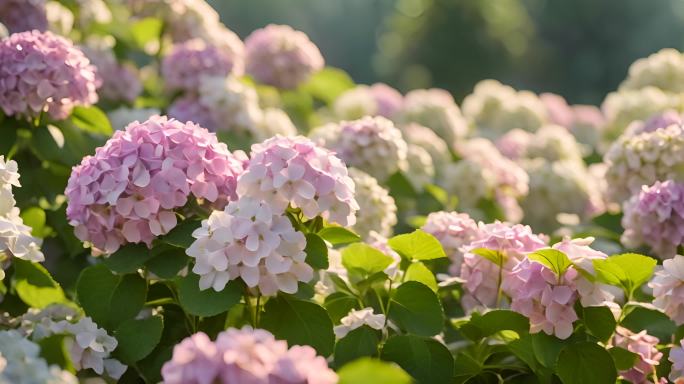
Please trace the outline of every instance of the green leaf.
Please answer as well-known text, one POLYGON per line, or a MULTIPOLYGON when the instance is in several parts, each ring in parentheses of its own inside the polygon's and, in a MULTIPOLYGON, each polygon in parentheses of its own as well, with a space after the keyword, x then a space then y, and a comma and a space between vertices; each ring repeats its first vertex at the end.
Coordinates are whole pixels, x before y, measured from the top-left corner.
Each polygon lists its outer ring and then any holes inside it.
POLYGON ((531 337, 534 355, 536 359, 542 366, 553 369, 556 365, 556 362, 560 352, 566 344, 561 340, 554 336, 548 335, 543 332, 538 332, 540 333, 530 334, 531 337))
POLYGON ((556 372, 564 384, 606 383, 614 383, 617 378, 617 373, 613 359, 610 354, 605 349, 594 343, 588 342, 579 342, 581 343, 572 344, 564 348, 558 357, 558 362, 556 372))
POLYGON ((54 280, 46 269, 42 265, 16 258, 13 259, 14 273, 13 278, 15 290, 22 301, 31 307, 41 309, 53 303, 69 303, 60 285, 54 280))
POLYGON ((334 361, 336 366, 340 367, 349 362, 361 357, 376 357, 378 350, 379 339, 377 331, 365 325, 350 332, 336 343, 334 357, 334 361))
POLYGON ((477 248, 470 251, 472 253, 482 257, 490 261, 496 265, 503 265, 505 262, 505 257, 502 253, 498 251, 485 248, 477 248))
POLYGON ((408 332, 423 336, 431 336, 439 333, 443 328, 444 316, 442 307, 438 297, 429 287, 421 283, 413 281, 407 281, 399 286, 393 294, 390 300, 388 312, 389 318, 393 321, 400 327, 408 332))
POLYGON ((529 259, 540 263, 553 271, 556 275, 561 276, 564 274, 568 267, 572 266, 572 263, 565 253, 554 249, 542 249, 527 255, 529 259))
POLYGON ((127 244, 114 253, 103 260, 103 264, 108 267, 111 271, 122 274, 134 273, 143 266, 146 261, 151 258, 152 254, 150 250, 143 244, 127 244))
POLYGON ((409 260, 428 260, 447 257, 439 241, 434 236, 418 229, 409 234, 404 234, 392 237, 388 241, 389 246, 403 257, 409 260))
POLYGON ((149 355, 160 342, 164 325, 162 316, 153 316, 145 319, 130 319, 120 325, 114 333, 118 343, 117 347, 114 352, 115 356, 128 365, 132 365, 138 361, 149 355))
POLYGON ((437 293, 438 287, 437 282, 435 276, 430 269, 427 268, 423 263, 419 262, 414 263, 410 264, 406 271, 404 279, 406 281, 416 281, 424 284, 430 288, 437 293))
POLYGON ((131 33, 134 40, 138 47, 143 48, 150 42, 159 38, 161 33, 163 24, 161 20, 156 18, 145 18, 141 20, 133 22, 130 27, 131 33))
POLYGON ((639 355, 635 353, 619 347, 613 347, 607 350, 612 357, 615 364, 616 369, 620 371, 629 370, 636 364, 639 359, 639 355))
POLYGON ((338 384, 410 384, 413 380, 406 372, 396 365, 375 359, 364 357, 345 365, 338 371, 339 379, 338 384))
POLYGON ((583 308, 583 319, 585 326, 589 332, 603 342, 607 342, 614 332, 617 325, 616 321, 612 312, 608 307, 602 306, 593 306, 589 307, 583 308))
POLYGON ((341 252, 343 266, 351 273, 359 274, 365 277, 375 273, 384 271, 393 261, 391 257, 387 255, 375 248, 363 243, 354 243, 344 248, 341 252))
POLYGON ((185 311, 193 315, 205 317, 214 316, 227 311, 240 301, 243 291, 243 284, 237 280, 230 281, 222 291, 218 292, 211 288, 204 290, 200 290, 199 285, 199 276, 193 272, 177 280, 179 300, 181 305, 185 311))
POLYGON ((106 114, 96 106, 84 107, 78 106, 73 109, 70 119, 75 126, 87 132, 109 136, 114 132, 106 114))
POLYGON ((38 158, 42 160, 68 166, 72 166, 80 162, 85 155, 93 153, 96 147, 104 143, 105 135, 95 135, 85 132, 69 122, 65 121, 59 123, 52 131, 56 128, 62 133, 63 140, 60 144, 55 139, 55 135, 46 127, 39 127, 33 130, 31 140, 30 147, 33 154, 38 158))
POLYGON ((484 338, 505 330, 515 331, 519 335, 523 335, 529 333, 529 320, 524 316, 516 312, 509 310, 492 310, 482 315, 474 311, 469 321, 462 324, 458 327, 465 336, 474 341, 478 341, 484 338))
POLYGON ((121 275, 114 275, 105 265, 98 264, 84 269, 79 276, 76 287, 77 298, 87 315, 91 317, 99 325, 109 330, 114 330, 124 321, 134 318, 143 307, 147 294, 147 285, 144 279, 135 274, 121 275))
POLYGON ((180 271, 187 266, 189 259, 183 250, 176 248, 174 249, 164 251, 154 256, 145 263, 146 266, 149 271, 162 279, 171 279, 177 276, 180 271))
POLYGON ((454 369, 454 361, 452 355, 445 345, 431 338, 411 335, 399 335, 389 338, 383 347, 381 355, 381 359, 395 362, 419 382, 424 383, 450 383, 454 369))
POLYGON ((658 310, 641 307, 628 308, 632 305, 629 303, 624 306, 628 313, 621 322, 620 325, 625 327, 633 331, 638 332, 642 330, 646 330, 648 334, 656 337, 662 340, 669 340, 676 331, 678 326, 664 313, 658 310))
POLYGON ((37 343, 40 347, 40 354, 50 366, 54 364, 71 372, 74 373, 75 371, 69 350, 64 342, 65 335, 56 334, 40 339, 37 343))
POLYGON ((37 207, 30 207, 21 210, 21 214, 20 215, 22 219, 24 224, 32 228, 31 234, 37 237, 44 238, 49 232, 45 226, 46 222, 46 215, 45 211, 41 208, 37 207))
POLYGON ((261 327, 272 332, 277 339, 286 340, 290 346, 295 345, 311 345, 320 355, 327 356, 332 354, 335 341, 332 322, 324 308, 314 303, 283 296, 279 296, 269 300, 265 306, 261 321, 261 327))
POLYGON ((306 236, 306 246, 305 250, 306 256, 306 263, 315 269, 326 269, 329 267, 328 258, 328 250, 327 246, 323 240, 319 235, 312 233, 308 233, 306 236))
POLYGON ((186 249, 190 247, 195 240, 192 236, 193 231, 201 226, 201 222, 198 220, 185 220, 181 222, 168 233, 160 238, 163 243, 186 249))
POLYGON ((631 253, 612 256, 606 259, 596 259, 592 261, 598 280, 607 284, 614 285, 623 288, 628 298, 631 298, 636 290, 642 285, 648 281, 652 275, 656 264, 656 260, 647 256, 631 253))
POLYGON ((330 104, 341 94, 345 91, 354 87, 354 83, 350 76, 344 71, 340 69, 331 67, 327 67, 312 75, 306 84, 301 87, 303 91, 308 93, 314 97, 324 101, 326 104, 330 104))
POLYGON ((340 319, 344 317, 353 309, 361 309, 358 305, 358 300, 353 296, 347 293, 338 291, 332 293, 326 297, 323 305, 334 323, 339 323, 340 319))
POLYGON ((358 242, 361 240, 360 236, 350 230, 342 227, 334 226, 331 226, 323 228, 317 234, 325 240, 331 243, 333 246, 358 242))

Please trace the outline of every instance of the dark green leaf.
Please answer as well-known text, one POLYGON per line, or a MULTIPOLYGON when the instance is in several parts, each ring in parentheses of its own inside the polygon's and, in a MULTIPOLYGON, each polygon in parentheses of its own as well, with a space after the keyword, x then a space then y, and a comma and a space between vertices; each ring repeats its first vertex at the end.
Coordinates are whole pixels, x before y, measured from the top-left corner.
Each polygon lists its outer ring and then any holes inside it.
POLYGON ((331 226, 321 229, 318 233, 318 235, 333 245, 339 245, 353 243, 360 241, 360 236, 353 232, 345 228, 336 226, 331 226))
POLYGON ((175 249, 164 251, 148 260, 145 264, 148 270, 160 278, 165 279, 171 279, 177 276, 182 269, 187 266, 189 259, 182 249, 175 248, 175 249))
POLYGON ((107 266, 111 271, 122 274, 133 273, 143 266, 146 261, 151 258, 152 254, 150 250, 143 244, 127 244, 111 255, 103 260, 103 264, 107 266))
POLYGON ((325 298, 324 305, 330 316, 333 323, 337 323, 353 309, 360 309, 356 297, 344 292, 333 292, 325 298))
POLYGON ((131 319, 126 321, 119 326, 114 333, 118 343, 115 353, 116 357, 126 364, 131 365, 149 355, 154 349, 160 341, 164 325, 162 316, 153 316, 145 319, 131 319))
POLYGON ((481 315, 477 312, 473 312, 469 321, 460 325, 461 332, 473 341, 477 341, 502 331, 507 330, 515 331, 519 335, 523 335, 529 333, 529 320, 522 315, 516 312, 508 310, 493 310, 481 315))
POLYGON ((40 355, 45 359, 48 364, 52 365, 54 364, 73 373, 75 371, 70 353, 64 341, 65 336, 56 334, 41 339, 37 342, 40 347, 40 355))
MULTIPOLYGON (((674 333, 676 332, 677 328, 676 324, 666 315, 662 312, 658 310, 650 309, 639 306, 635 308, 629 308, 629 312, 622 321, 620 325, 625 327, 635 332, 646 330, 648 334, 652 335, 662 340, 669 340, 674 333)), ((625 307, 629 305, 628 303, 625 307)))
POLYGON ((239 303, 243 292, 243 285, 237 280, 230 281, 222 291, 218 292, 211 288, 204 290, 200 290, 199 285, 199 276, 193 273, 188 273, 186 277, 179 278, 177 283, 179 299, 181 306, 189 313, 198 316, 207 317, 217 315, 227 311, 236 304, 239 303))
POLYGON ((13 280, 15 290, 22 301, 31 307, 38 308, 43 308, 54 303, 69 303, 60 285, 54 280, 46 269, 42 265, 16 258, 13 261, 14 271, 13 280))
POLYGON ((189 248, 195 239, 192 236, 193 231, 201 226, 201 222, 197 220, 186 220, 181 222, 167 234, 160 238, 161 241, 167 244, 185 249, 189 248))
POLYGON ((564 348, 558 357, 558 362, 556 371, 563 384, 609 383, 614 383, 617 378, 617 373, 613 359, 605 349, 594 343, 588 342, 579 342, 581 343, 572 344, 564 348))
POLYGON ((593 307, 587 307, 583 309, 583 319, 585 326, 589 332, 603 342, 607 342, 614 332, 617 325, 616 321, 612 312, 608 307, 602 306, 597 306, 593 307))
POLYGON ((436 294, 428 287, 421 283, 413 281, 407 281, 399 286, 392 295, 389 305, 389 317, 393 321, 400 327, 408 332, 423 336, 430 336, 440 333, 443 327, 444 316, 441 304, 436 294))
POLYGON ((629 370, 636 364, 640 357, 639 355, 635 353, 619 347, 611 347, 608 351, 612 357, 615 364, 616 369, 620 371, 629 370))
POLYGON ((543 332, 538 332, 540 333, 531 334, 532 343, 534 354, 538 362, 543 366, 549 368, 554 369, 556 364, 557 359, 560 352, 566 344, 561 340, 554 336, 548 335, 543 332))
POLYGON ((306 263, 316 269, 327 269, 329 265, 328 260, 328 249, 324 241, 318 234, 308 233, 306 236, 306 246, 305 250, 306 256, 306 263))
POLYGON ((339 379, 338 384, 408 384, 412 383, 411 377, 397 365, 366 357, 354 361, 344 366, 338 371, 339 379))
POLYGON ((361 357, 377 357, 379 339, 377 331, 365 325, 350 332, 336 343, 334 357, 335 365, 340 367, 349 362, 361 357))
POLYGON ((434 236, 418 229, 409 234, 404 234, 392 237, 388 241, 389 246, 403 257, 410 260, 428 260, 446 257, 444 250, 438 240, 434 236))
POLYGON ((454 369, 454 361, 451 354, 445 345, 431 338, 411 335, 397 335, 389 339, 382 348, 381 359, 395 362, 399 365, 419 382, 424 383, 450 383, 454 369))

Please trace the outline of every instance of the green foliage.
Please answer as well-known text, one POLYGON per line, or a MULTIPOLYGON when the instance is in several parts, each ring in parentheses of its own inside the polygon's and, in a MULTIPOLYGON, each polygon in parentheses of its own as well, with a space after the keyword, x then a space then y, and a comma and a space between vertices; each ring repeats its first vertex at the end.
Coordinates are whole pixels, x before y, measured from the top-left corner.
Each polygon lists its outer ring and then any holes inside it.
POLYGON ((13 281, 13 286, 21 300, 28 305, 35 308, 43 308, 53 303, 69 303, 60 285, 56 282, 45 268, 39 264, 15 258, 13 261, 14 270, 13 281))
POLYGON ((635 291, 642 285, 650 279, 656 264, 656 260, 646 256, 630 253, 608 257, 607 259, 597 259, 592 261, 596 274, 598 280, 604 283, 616 286, 622 288, 628 298, 633 297, 635 291))
POLYGON ((330 226, 322 229, 317 233, 320 237, 329 242, 334 246, 358 242, 362 239, 355 233, 348 229, 342 227, 334 226, 330 226))
POLYGON ((340 69, 329 67, 327 67, 322 70, 312 75, 308 82, 301 87, 302 91, 307 93, 316 98, 321 100, 327 104, 331 104, 340 94, 349 89, 354 87, 354 82, 347 73, 340 69))
POLYGON ((508 310, 492 310, 482 315, 476 312, 472 313, 469 320, 457 325, 465 336, 474 341, 478 341, 484 338, 506 330, 513 331, 520 335, 526 335, 529 331, 529 320, 519 313, 508 310))
POLYGON ((421 283, 414 281, 407 281, 398 287, 391 297, 389 304, 388 314, 389 318, 405 331, 418 335, 425 336, 432 336, 438 334, 442 329, 444 320, 444 316, 442 307, 438 297, 429 287, 421 283))
POLYGON ((193 315, 205 317, 213 316, 228 311, 239 302, 243 292, 243 284, 236 280, 230 281, 222 291, 218 292, 211 288, 200 290, 199 283, 199 275, 190 272, 186 277, 178 278, 176 282, 178 289, 178 297, 180 304, 185 311, 193 315))
POLYGON ((358 307, 358 301, 356 297, 344 292, 333 292, 325 298, 324 306, 328 313, 334 323, 338 323, 340 319, 344 317, 353 309, 362 309, 358 307))
POLYGON ((408 384, 412 383, 412 379, 406 372, 396 365, 371 358, 366 357, 354 361, 346 365, 338 371, 339 379, 339 384, 408 384))
POLYGON ((450 383, 454 370, 454 361, 452 355, 445 345, 431 338, 412 335, 400 335, 390 338, 383 347, 381 357, 384 360, 392 361, 396 363, 415 378, 419 383, 450 383))
POLYGON ((430 288, 437 293, 438 287, 437 282, 435 276, 430 269, 426 267, 423 263, 419 262, 415 262, 410 264, 406 270, 404 278, 405 281, 416 281, 422 283, 430 288))
POLYGON ((612 312, 608 307, 602 306, 597 306, 593 307, 589 307, 583 308, 583 321, 585 326, 589 332, 603 342, 607 342, 613 334, 617 325, 615 318, 612 312))
POLYGON ((614 383, 617 378, 617 373, 613 359, 610 353, 595 343, 587 342, 582 342, 569 345, 562 350, 558 358, 557 373, 563 384, 608 383, 614 383))
POLYGON ((537 261, 553 271, 557 276, 562 276, 565 272, 572 264, 572 263, 565 253, 554 249, 542 249, 529 254, 527 257, 531 260, 537 261))
POLYGON ((437 238, 419 229, 409 234, 404 234, 392 237, 388 241, 388 245, 395 251, 404 258, 411 260, 431 260, 446 257, 443 249, 437 238))
POLYGON ((378 351, 378 345, 380 340, 378 336, 378 331, 365 325, 350 332, 336 343, 334 353, 334 361, 336 366, 340 367, 351 361, 361 357, 377 357, 378 351))
POLYGON ((114 335, 119 342, 115 351, 115 356, 125 364, 132 365, 145 357, 151 353, 160 341, 164 325, 162 316, 153 316, 145 319, 130 319, 124 322, 115 330, 114 335))
POLYGON ((192 234, 193 231, 201 226, 200 221, 194 220, 185 220, 181 222, 168 233, 160 238, 160 241, 166 244, 187 249, 194 241, 192 234))
POLYGON ((348 270, 350 274, 355 274, 366 277, 385 270, 393 261, 391 257, 383 253, 375 248, 363 243, 355 243, 348 246, 342 250, 342 265, 348 270))
POLYGON ((73 109, 71 116, 71 120, 75 126, 87 132, 103 135, 112 135, 113 130, 108 118, 104 112, 95 106, 85 107, 78 106, 73 109))
POLYGON ((312 233, 308 233, 306 236, 306 245, 305 252, 307 256, 305 261, 314 268, 321 269, 327 269, 329 265, 328 262, 328 249, 324 241, 319 235, 312 233))
POLYGON ((145 264, 145 262, 152 257, 152 252, 143 244, 127 244, 114 253, 103 260, 103 264, 108 267, 111 271, 122 274, 134 273, 145 264))

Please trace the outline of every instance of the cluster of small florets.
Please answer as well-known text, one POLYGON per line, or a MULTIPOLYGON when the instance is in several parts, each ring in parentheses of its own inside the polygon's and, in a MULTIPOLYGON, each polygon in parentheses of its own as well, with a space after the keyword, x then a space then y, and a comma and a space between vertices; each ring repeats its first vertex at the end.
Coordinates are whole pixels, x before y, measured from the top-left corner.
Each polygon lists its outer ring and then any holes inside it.
POLYGON ((640 89, 648 86, 652 86, 660 89, 666 92, 679 93, 684 92, 684 55, 680 52, 671 48, 666 48, 647 57, 636 60, 630 67, 627 78, 620 84, 620 89, 640 89))
POLYGON ((295 384, 333 384, 337 382, 337 376, 327 365, 325 358, 317 355, 315 350, 308 346, 292 346, 289 350, 286 341, 276 340, 270 332, 264 330, 245 327, 241 329, 230 328, 220 333, 213 343, 206 334, 200 332, 190 336, 174 347, 172 359, 163 365, 162 376, 165 384, 206 383, 248 383, 271 384, 291 383, 295 384))
POLYGON ((380 330, 384 328, 386 321, 385 315, 381 314, 375 314, 373 308, 369 307, 359 310, 353 309, 345 316, 340 321, 340 325, 335 326, 334 329, 335 336, 339 339, 343 338, 350 332, 363 326, 367 326, 373 329, 380 330))
POLYGON ((550 93, 543 93, 539 95, 546 108, 547 114, 550 122, 568 129, 578 142, 587 145, 591 148, 598 149, 601 143, 605 121, 604 117, 600 110, 595 106, 591 105, 569 105, 562 96, 550 93))
POLYGON ((407 158, 407 166, 404 172, 406 177, 416 191, 422 191, 425 186, 434 182, 436 174, 436 170, 432 158, 427 150, 420 146, 414 145, 408 145, 407 158))
POLYGON ((681 114, 674 110, 670 109, 649 117, 648 119, 635 121, 630 124, 625 131, 624 136, 638 135, 638 134, 656 131, 658 129, 667 127, 671 125, 682 125, 683 122, 681 114))
POLYGON ((398 111, 402 108, 403 96, 395 89, 383 83, 377 83, 370 86, 360 85, 344 92, 334 101, 333 110, 336 117, 345 120, 350 120, 359 119, 365 116, 382 116, 388 118, 393 118, 398 111))
POLYGON ((366 117, 353 121, 344 121, 338 124, 333 123, 325 125, 314 130, 311 135, 313 140, 335 152, 346 164, 363 170, 383 183, 395 172, 406 169, 408 145, 404 140, 401 133, 390 120, 383 117, 366 117))
POLYGON ((449 273, 455 276, 460 275, 464 251, 463 247, 469 245, 481 236, 480 228, 476 222, 466 213, 449 212, 440 211, 431 213, 427 216, 426 221, 421 229, 437 238, 451 262, 449 273))
POLYGON ((502 84, 494 80, 483 80, 476 85, 473 92, 464 99, 462 106, 464 115, 475 127, 480 135, 494 140, 512 129, 518 128, 532 133, 547 122, 547 116, 545 106, 535 93, 527 91, 517 91, 511 87, 502 84))
POLYGON ((0 335, 0 383, 25 384, 50 383, 51 384, 78 384, 77 378, 67 371, 63 371, 56 365, 49 366, 44 359, 39 356, 40 352, 39 345, 28 340, 15 330, 1 330, 0 335))
POLYGON ((98 101, 96 90, 99 85, 95 68, 84 54, 69 41, 50 32, 40 32, 35 30, 14 34, 0 42, 0 106, 6 115, 34 118, 46 111, 54 119, 65 119, 74 107, 79 105, 88 106, 98 101))
POLYGON ((621 135, 632 122, 638 120, 643 120, 663 111, 677 107, 679 103, 679 97, 676 95, 669 94, 655 87, 648 86, 638 89, 622 90, 608 94, 601 106, 602 111, 605 117, 606 121, 605 131, 609 139, 613 139, 621 135))
POLYGON ((132 103, 142 91, 142 85, 137 75, 134 67, 118 63, 116 58, 111 48, 107 42, 101 42, 93 41, 82 48, 84 53, 96 68, 96 74, 101 84, 98 93, 102 99, 110 101, 122 101, 128 103, 132 103))
POLYGON ((123 131, 119 131, 102 147, 97 149, 95 155, 84 158, 81 164, 73 169, 66 191, 68 201, 67 216, 78 238, 93 245, 96 249, 108 254, 113 253, 123 244, 143 242, 150 246, 155 237, 166 233, 176 226, 177 222, 175 210, 184 206, 191 196, 211 203, 221 209, 227 202, 237 197, 235 192, 238 175, 242 172, 242 161, 233 156, 224 144, 217 141, 216 137, 205 129, 191 123, 185 124, 156 115, 143 123, 133 122, 123 131))
POLYGON ((379 185, 376 179, 369 175, 355 168, 349 168, 349 175, 355 183, 355 198, 359 205, 359 209, 356 215, 356 222, 352 229, 363 238, 367 239, 371 231, 374 231, 381 235, 386 237, 392 234, 393 228, 397 221, 397 207, 393 198, 386 189, 379 185))
POLYGON ((659 180, 667 180, 682 181, 681 169, 684 162, 684 128, 679 125, 670 125, 670 126, 631 136, 627 135, 620 138, 615 142, 604 156, 604 160, 608 167, 605 177, 608 183, 607 197, 613 202, 621 203, 634 194, 639 193, 644 185, 652 185, 659 180))
POLYGON ((446 142, 430 129, 421 125, 413 123, 400 127, 403 137, 409 145, 415 145, 424 148, 432 158, 432 162, 435 168, 437 178, 445 166, 452 161, 452 156, 446 142))
POLYGON ((525 149, 524 157, 531 158, 542 158, 548 161, 572 161, 581 163, 583 154, 582 148, 571 133, 566 128, 556 125, 546 125, 537 130, 532 136, 525 149))
POLYGON ((261 110, 261 118, 258 120, 251 133, 255 141, 260 142, 277 135, 288 136, 293 136, 297 135, 297 128, 284 110, 276 108, 266 108, 261 110))
POLYGON ((0 23, 4 25, 11 33, 16 33, 34 30, 45 31, 48 27, 48 21, 46 9, 46 0, 0 0, 0 23))
POLYGON ((645 330, 638 333, 635 333, 624 327, 618 325, 613 340, 613 346, 625 349, 638 355, 636 363, 633 367, 628 370, 619 372, 620 376, 624 379, 633 383, 648 383, 648 378, 652 376, 656 366, 660 364, 660 360, 663 355, 657 348, 659 342, 658 338, 648 334, 645 330))
POLYGON ((227 29, 220 23, 219 14, 204 0, 127 0, 128 6, 133 15, 141 17, 156 16, 160 17, 164 22, 165 31, 170 35, 175 42, 181 42, 195 38, 201 38, 207 41, 221 41, 222 31, 227 29))
POLYGON ((670 350, 668 359, 672 364, 671 371, 669 375, 669 379, 676 384, 682 384, 684 381, 684 339, 679 341, 679 345, 674 346, 670 350))
POLYGON ((451 147, 455 145, 468 134, 469 130, 468 124, 463 117, 451 94, 444 90, 435 88, 433 89, 419 89, 408 92, 405 96, 402 108, 397 115, 395 119, 400 125, 406 125, 412 123, 420 124, 431 129, 451 147))
POLYGON ((654 305, 666 314, 678 325, 684 324, 684 256, 676 255, 671 259, 663 261, 663 268, 657 271, 654 278, 649 282, 648 286, 653 289, 654 305))
POLYGON ((295 88, 306 81, 314 73, 322 69, 324 65, 324 60, 317 46, 303 32, 294 30, 290 26, 271 24, 263 28, 255 30, 245 39, 246 55, 246 72, 258 82, 282 88, 295 88))

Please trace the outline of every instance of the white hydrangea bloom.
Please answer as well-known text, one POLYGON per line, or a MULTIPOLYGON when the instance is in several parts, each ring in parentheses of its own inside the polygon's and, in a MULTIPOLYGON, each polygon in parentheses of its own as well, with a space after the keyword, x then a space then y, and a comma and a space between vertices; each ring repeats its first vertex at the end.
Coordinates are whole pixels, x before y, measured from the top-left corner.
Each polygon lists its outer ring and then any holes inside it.
POLYGON ((66 36, 71 32, 74 22, 74 15, 69 9, 57 1, 48 1, 45 6, 49 29, 54 32, 66 36))
POLYGON ((649 86, 638 89, 630 89, 609 93, 606 97, 601 106, 603 112, 606 119, 606 124, 605 131, 609 138, 613 138, 617 137, 623 133, 629 125, 633 121, 646 119, 660 112, 670 109, 679 109, 680 97, 663 91, 654 87, 649 86))
POLYGON ((523 155, 528 158, 543 158, 549 161, 569 161, 582 162, 582 155, 583 149, 572 134, 566 128, 556 125, 545 125, 532 135, 523 155))
POLYGON ((155 115, 160 115, 161 111, 156 108, 139 108, 119 107, 119 108, 112 110, 107 113, 110 123, 115 130, 123 130, 129 123, 136 121, 143 122, 155 115))
POLYGON ((217 124, 217 130, 222 130, 238 132, 242 131, 257 132, 257 124, 262 118, 262 112, 259 106, 258 96, 254 88, 233 76, 228 76, 224 78, 210 77, 203 77, 199 89, 199 103, 210 111, 211 117, 217 124))
POLYGON ((448 146, 446 142, 438 136, 435 132, 428 128, 418 124, 412 123, 401 127, 403 136, 409 145, 415 145, 424 148, 432 158, 432 162, 435 168, 436 174, 439 175, 443 167, 452 162, 452 157, 448 146))
POLYGON ((386 189, 379 185, 376 179, 369 175, 355 168, 349 168, 349 175, 355 183, 355 197, 359 205, 359 209, 356 215, 356 222, 351 228, 363 238, 367 239, 371 231, 375 231, 381 235, 386 237, 392 234, 393 228, 397 221, 397 207, 393 198, 386 189))
POLYGON ((258 288, 262 295, 273 296, 279 291, 290 293, 297 293, 299 281, 306 282, 313 278, 313 270, 305 261, 307 255, 303 252, 307 242, 303 234, 295 230, 287 217, 271 207, 268 203, 245 196, 228 204, 224 211, 214 211, 209 218, 202 221, 202 226, 193 232, 195 240, 186 253, 197 261, 192 271, 200 276, 200 289, 204 290, 210 287, 217 291, 223 290, 228 281, 241 278, 249 288, 258 288))
POLYGON ((79 7, 79 24, 84 27, 88 26, 94 23, 101 24, 106 24, 112 22, 112 14, 106 3, 102 0, 75 0, 79 7))
POLYGON ((405 172, 407 178, 411 183, 413 187, 416 191, 422 191, 425 185, 434 183, 436 173, 432 158, 425 148, 415 145, 408 145, 407 160, 408 166, 405 172))
POLYGON ((78 380, 71 373, 62 370, 56 366, 48 366, 45 360, 39 356, 40 351, 40 347, 36 344, 26 339, 18 332, 14 330, 0 331, 0 358, 3 362, 4 367, 0 367, 0 384, 77 384, 78 380))
POLYGON ((518 91, 493 79, 480 81, 475 87, 473 92, 464 99, 462 107, 464 116, 471 122, 482 136, 494 140, 509 131, 516 128, 531 132, 535 131, 546 123, 548 119, 545 106, 536 94, 529 91, 518 91))
POLYGON ((379 107, 373 95, 370 90, 370 87, 365 85, 360 85, 347 91, 346 91, 339 96, 334 102, 332 108, 336 117, 346 120, 352 120, 359 119, 365 116, 374 116, 378 114, 379 107))
POLYGON ((655 87, 667 92, 678 93, 684 93, 684 55, 675 49, 665 48, 645 58, 641 58, 637 60, 630 66, 627 78, 620 85, 620 90, 640 89, 649 86, 655 87))
POLYGON ((359 310, 353 309, 344 317, 340 320, 340 325, 334 327, 334 333, 338 339, 345 337, 348 333, 365 325, 377 330, 383 329, 386 321, 385 315, 381 314, 374 314, 373 309, 369 307, 359 310))
POLYGON ((276 108, 266 108, 261 115, 261 117, 253 128, 252 135, 255 141, 260 142, 277 135, 288 136, 294 136, 298 133, 296 127, 288 115, 283 110, 276 108))

